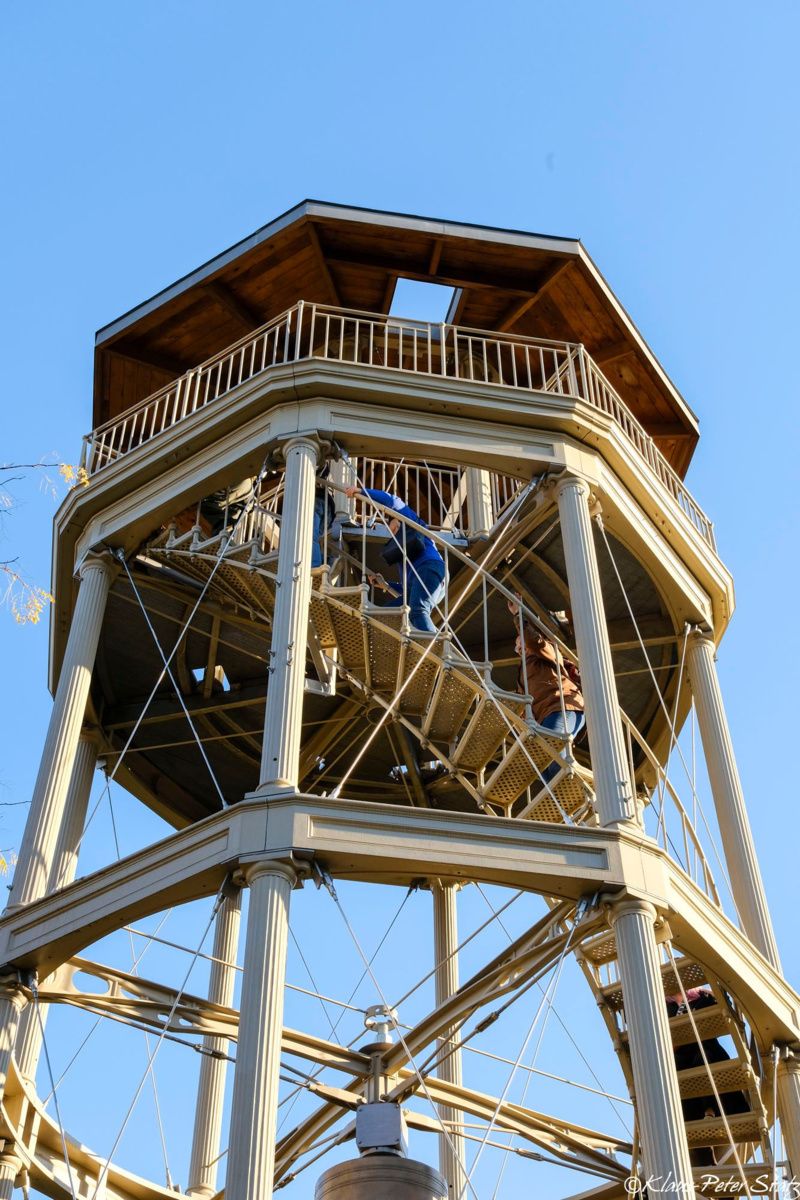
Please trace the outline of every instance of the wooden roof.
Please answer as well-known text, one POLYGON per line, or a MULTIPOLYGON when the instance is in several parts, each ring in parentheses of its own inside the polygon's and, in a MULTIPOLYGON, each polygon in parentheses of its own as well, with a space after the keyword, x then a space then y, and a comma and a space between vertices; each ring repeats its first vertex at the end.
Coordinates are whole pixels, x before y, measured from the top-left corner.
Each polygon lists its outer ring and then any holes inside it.
POLYGON ((679 473, 686 471, 698 438, 697 420, 659 364, 579 241, 342 206, 307 200, 97 332, 95 353, 94 426, 103 423, 302 299, 380 313, 388 313, 398 277, 449 285, 457 289, 449 317, 455 324, 582 343, 679 473))

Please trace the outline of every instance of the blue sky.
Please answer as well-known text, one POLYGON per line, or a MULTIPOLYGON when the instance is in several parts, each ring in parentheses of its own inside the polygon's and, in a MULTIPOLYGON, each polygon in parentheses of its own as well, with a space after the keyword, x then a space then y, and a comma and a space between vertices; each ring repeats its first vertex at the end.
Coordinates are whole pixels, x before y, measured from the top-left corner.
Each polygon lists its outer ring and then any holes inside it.
MULTIPOLYGON (((2 249, 3 461, 33 461, 50 452, 74 461, 91 419, 91 351, 94 330, 305 197, 580 237, 701 421, 701 441, 687 482, 716 523, 720 551, 736 580, 738 607, 719 664, 766 882, 787 967, 797 981, 795 787, 786 737, 793 738, 791 699, 797 695, 797 378, 794 347, 798 310, 797 6, 789 3, 625 3, 621 0, 389 5, 374 2, 292 5, 178 0, 5 6, 0 51, 3 127, 2 249)), ((0 771, 0 847, 17 846, 48 714, 45 627, 19 628, 0 614, 7 701, 0 771)), ((2 519, 2 558, 19 554, 28 575, 47 582, 53 500, 31 480, 15 489, 18 507, 2 519)), ((120 796, 116 802, 125 850, 156 835, 159 825, 120 796)), ((110 822, 101 809, 85 864, 109 857, 110 822)), ((90 1063, 69 1100, 76 1119, 92 1073, 90 1063)), ((164 1104, 177 1141, 186 1140, 175 1100, 164 1104)), ((202 918, 174 917, 188 940, 202 918)), ((99 1148, 114 1135, 95 1111, 99 1148)), ((291 1194, 311 1196, 312 1169, 291 1194)), ((463 902, 477 922, 480 898, 463 902)), ((122 1149, 136 1160, 136 1138, 122 1149)), ((102 1071, 104 1048, 92 1061, 102 1071)))

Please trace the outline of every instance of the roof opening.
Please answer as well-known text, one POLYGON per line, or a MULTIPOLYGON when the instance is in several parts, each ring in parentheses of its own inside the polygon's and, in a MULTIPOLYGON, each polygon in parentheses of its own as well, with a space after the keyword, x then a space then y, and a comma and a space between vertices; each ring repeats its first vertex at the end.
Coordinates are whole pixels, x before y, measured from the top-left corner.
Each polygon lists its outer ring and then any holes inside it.
POLYGON ((435 323, 445 321, 454 292, 452 287, 399 277, 390 309, 390 315, 435 323))

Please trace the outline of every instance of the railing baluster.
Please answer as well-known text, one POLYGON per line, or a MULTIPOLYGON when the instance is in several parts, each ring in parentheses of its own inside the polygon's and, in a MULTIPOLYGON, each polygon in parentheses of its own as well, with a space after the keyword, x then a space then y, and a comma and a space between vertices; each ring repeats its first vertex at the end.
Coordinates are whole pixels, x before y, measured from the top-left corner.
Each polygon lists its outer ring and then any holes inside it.
MULTIPOLYGON (((361 336, 367 327, 366 363, 426 374, 489 383, 495 368, 501 385, 523 390, 576 395, 612 418, 682 511, 687 522, 715 549, 713 526, 657 446, 580 345, 498 335, 482 336, 480 331, 450 326, 446 323, 396 322, 382 317, 383 345, 382 365, 376 341, 376 320, 369 314, 299 301, 296 307, 183 376, 93 432, 85 456, 92 473, 149 440, 269 366, 303 358, 303 324, 305 307, 310 308, 307 355, 314 354, 317 316, 324 319, 323 357, 344 362, 348 329, 353 331, 353 363, 361 362, 361 336), (333 350, 331 322, 338 321, 337 350, 333 350), (448 336, 452 328, 452 372, 448 363, 448 336), (468 370, 462 373, 462 355, 466 354, 468 370), (476 364, 482 362, 483 376, 476 376, 476 364), (420 347, 420 333, 425 337, 423 354, 420 347), (410 361, 404 366, 405 354, 410 353, 410 361), (525 365, 520 373, 518 356, 525 365)), ((498 484, 496 498, 499 507, 509 498, 498 484)))

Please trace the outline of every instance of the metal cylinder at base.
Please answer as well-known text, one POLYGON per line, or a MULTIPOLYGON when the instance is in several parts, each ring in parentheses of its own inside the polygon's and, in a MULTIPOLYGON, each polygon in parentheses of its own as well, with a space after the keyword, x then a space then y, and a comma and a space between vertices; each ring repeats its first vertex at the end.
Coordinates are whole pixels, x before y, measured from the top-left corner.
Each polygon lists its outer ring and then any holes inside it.
POLYGON ((338 1164, 325 1171, 316 1184, 314 1200, 447 1200, 447 1186, 439 1172, 423 1163, 394 1155, 375 1154, 338 1164))

